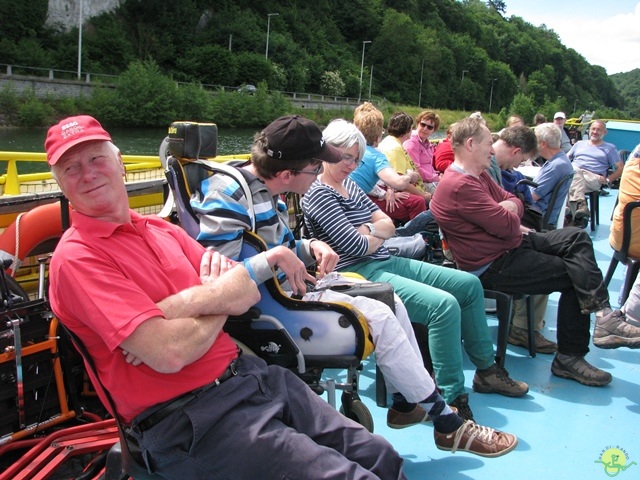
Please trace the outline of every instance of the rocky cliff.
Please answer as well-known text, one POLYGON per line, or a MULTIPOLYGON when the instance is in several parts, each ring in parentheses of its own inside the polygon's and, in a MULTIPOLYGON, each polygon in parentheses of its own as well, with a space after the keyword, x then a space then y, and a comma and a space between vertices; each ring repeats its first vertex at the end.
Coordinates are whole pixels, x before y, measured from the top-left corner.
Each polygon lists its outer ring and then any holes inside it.
POLYGON ((55 24, 62 25, 66 31, 78 25, 80 10, 80 4, 82 1, 82 13, 85 20, 105 12, 112 11, 126 0, 48 0, 48 10, 47 25, 53 25, 55 24))

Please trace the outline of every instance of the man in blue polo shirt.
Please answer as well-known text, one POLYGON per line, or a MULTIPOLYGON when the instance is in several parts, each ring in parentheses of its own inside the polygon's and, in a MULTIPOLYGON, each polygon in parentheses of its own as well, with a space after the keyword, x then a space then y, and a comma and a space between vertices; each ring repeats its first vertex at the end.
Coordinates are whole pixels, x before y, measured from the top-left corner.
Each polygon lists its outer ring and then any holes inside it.
POLYGON ((613 144, 603 141, 607 131, 605 122, 601 120, 594 120, 589 129, 589 139, 577 142, 570 150, 567 155, 573 163, 574 175, 569 193, 569 203, 575 223, 582 219, 590 216, 589 210, 586 203, 585 195, 590 192, 599 191, 602 185, 608 184, 622 176, 623 163, 619 158, 616 148, 613 144), (609 166, 615 170, 608 175, 609 166))

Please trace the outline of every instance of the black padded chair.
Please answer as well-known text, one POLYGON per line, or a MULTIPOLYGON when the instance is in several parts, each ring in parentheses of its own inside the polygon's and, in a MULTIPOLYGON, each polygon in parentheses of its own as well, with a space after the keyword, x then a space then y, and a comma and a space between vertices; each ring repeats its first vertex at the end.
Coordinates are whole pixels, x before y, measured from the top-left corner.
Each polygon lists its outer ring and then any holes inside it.
POLYGON ((595 231, 597 225, 599 225, 599 204, 600 190, 590 192, 586 195, 589 199, 590 221, 590 229, 592 232, 595 231))
POLYGON ((115 418, 120 440, 108 451, 104 480, 123 480, 131 477, 137 480, 156 480, 164 477, 149 472, 144 465, 139 448, 133 439, 127 437, 126 428, 119 417, 112 398, 99 379, 96 367, 84 344, 77 335, 60 323, 61 333, 66 334, 83 359, 88 373, 94 387, 101 394, 100 398, 107 401, 105 408, 115 418))
POLYGON ((573 176, 573 171, 565 176, 556 184, 554 188, 546 210, 543 216, 542 223, 542 230, 546 231, 555 229, 560 215, 564 215, 564 212, 561 208, 559 215, 552 224, 550 221, 550 217, 557 202, 566 200, 568 192, 568 186, 564 195, 560 195, 566 185, 571 183, 573 176))
POLYGON ((513 313, 513 300, 525 300, 527 313, 528 341, 528 349, 531 357, 536 357, 534 321, 531 297, 527 294, 511 293, 484 288, 484 299, 492 299, 496 301, 496 316, 498 319, 498 331, 496 343, 496 363, 504 367, 506 355, 506 351, 513 313))
MULTIPOLYGON (((546 210, 542 217, 542 231, 546 231, 555 229, 559 217, 565 213, 561 211, 556 219, 551 223, 551 215, 555 206, 558 201, 563 201, 567 197, 569 188, 567 185, 572 181, 573 175, 573 171, 560 179, 555 185, 546 210)), ((534 188, 538 188, 538 184, 532 180, 528 179, 523 179, 517 182, 517 186, 521 184, 529 185, 534 188)))
MULTIPOLYGON (((627 161, 632 151, 624 149, 618 151, 619 159, 623 162, 623 166, 627 161)), ((619 178, 612 182, 611 181, 610 188, 613 189, 618 189, 620 184, 620 178, 619 178)))
POLYGON ((495 290, 484 289, 484 294, 485 298, 492 299, 496 301, 498 324, 498 331, 496 345, 496 361, 500 366, 504 366, 506 355, 506 351, 511 324, 514 300, 526 300, 528 335, 528 347, 530 357, 536 357, 535 340, 535 328, 530 294, 509 293, 495 290))
POLYGON ((633 201, 625 205, 623 212, 623 237, 621 247, 619 251, 614 250, 609 267, 605 276, 604 283, 608 286, 619 262, 627 266, 625 281, 621 297, 621 302, 624 303, 628 297, 631 289, 640 269, 640 258, 630 257, 628 253, 632 238, 632 211, 640 206, 640 201, 633 201))

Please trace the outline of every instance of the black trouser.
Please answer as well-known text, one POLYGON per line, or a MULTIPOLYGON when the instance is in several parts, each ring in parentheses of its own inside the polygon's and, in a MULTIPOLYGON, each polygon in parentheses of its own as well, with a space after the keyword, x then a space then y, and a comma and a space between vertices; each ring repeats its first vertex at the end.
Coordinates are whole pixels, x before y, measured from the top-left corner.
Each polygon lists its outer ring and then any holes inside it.
POLYGON ((608 291, 603 282, 603 276, 596 262, 592 242, 588 234, 584 230, 572 227, 541 233, 532 233, 524 236, 521 247, 507 252, 493 262, 479 278, 485 288, 507 292, 531 294, 549 294, 553 292, 560 292, 557 316, 557 328, 558 352, 570 355, 583 355, 588 352, 590 321, 589 312, 597 311, 609 305, 608 291))

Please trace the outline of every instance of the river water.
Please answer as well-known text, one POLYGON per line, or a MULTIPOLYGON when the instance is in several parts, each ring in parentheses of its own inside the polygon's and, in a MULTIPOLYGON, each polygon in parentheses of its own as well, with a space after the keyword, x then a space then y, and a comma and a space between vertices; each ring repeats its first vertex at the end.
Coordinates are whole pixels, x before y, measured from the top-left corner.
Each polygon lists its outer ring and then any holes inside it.
MULTIPOLYGON (((167 129, 134 129, 112 128, 108 130, 112 137, 114 144, 118 146, 123 154, 132 155, 148 155, 157 156, 161 142, 167 135, 167 129)), ((0 151, 19 152, 44 152, 44 142, 47 130, 46 128, 12 128, 0 128, 0 151)), ((256 129, 219 129, 217 154, 222 155, 249 153, 256 129)), ((49 170, 45 163, 38 162, 20 162, 19 173, 35 173, 49 170)), ((6 170, 6 162, 0 160, 0 174, 4 174, 6 170)))
MULTIPOLYGON (((167 129, 156 129, 110 128, 109 132, 114 142, 120 149, 123 154, 132 155, 158 155, 160 144, 167 134, 167 129)), ((47 130, 46 128, 10 128, 0 128, 0 151, 19 152, 44 152, 44 142, 47 130)), ((217 151, 218 155, 225 155, 249 153, 257 129, 240 129, 220 128, 218 134, 218 146, 217 151)), ((34 162, 20 162, 19 173, 29 173, 48 170, 45 164, 34 162)), ((0 174, 6 173, 6 162, 0 161, 0 174)), ((437 132, 431 137, 438 138, 442 132, 437 132)))
MULTIPOLYGON (((167 134, 167 129, 136 129, 110 128, 109 132, 114 142, 120 149, 123 154, 136 155, 157 155, 161 143, 167 134)), ((44 152, 44 142, 47 130, 43 128, 0 128, 0 151, 35 152, 44 152)), ((218 154, 223 155, 243 153, 249 153, 256 129, 224 129, 220 128, 218 136, 218 154)))

